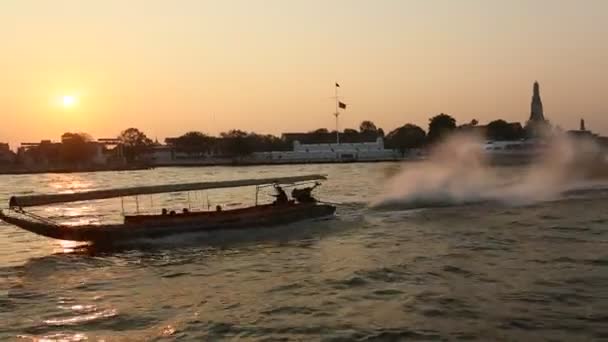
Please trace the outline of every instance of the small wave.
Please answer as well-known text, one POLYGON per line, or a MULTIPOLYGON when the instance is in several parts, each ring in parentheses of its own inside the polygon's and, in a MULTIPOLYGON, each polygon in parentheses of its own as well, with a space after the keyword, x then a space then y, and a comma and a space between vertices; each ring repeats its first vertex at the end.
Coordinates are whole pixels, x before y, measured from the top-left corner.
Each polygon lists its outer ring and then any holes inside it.
POLYGON ((17 335, 16 338, 21 339, 29 340, 33 342, 54 341, 77 342, 83 341, 87 341, 88 339, 87 335, 80 333, 68 334, 70 333, 58 333, 54 334, 42 336, 24 335, 17 335))
POLYGON ((310 315, 318 311, 318 310, 311 308, 307 307, 295 306, 283 306, 281 307, 273 308, 269 310, 263 311, 262 310, 262 314, 269 315, 282 315, 286 314, 291 315, 299 314, 304 315, 310 315))
POLYGON ((446 272, 457 274, 461 275, 465 277, 469 277, 473 276, 473 273, 471 272, 455 266, 448 265, 443 267, 443 271, 446 272))
POLYGON ((185 276, 187 276, 191 274, 187 272, 175 272, 177 273, 166 274, 168 275, 163 275, 160 277, 165 278, 175 278, 185 276))
POLYGON ((271 288, 268 292, 278 292, 294 290, 303 288, 304 286, 300 283, 293 283, 289 284, 281 285, 271 288))
POLYGON ((118 311, 114 309, 107 309, 103 310, 84 315, 80 315, 66 318, 61 318, 49 319, 42 321, 46 324, 52 326, 67 326, 85 324, 90 322, 95 321, 106 319, 114 317, 118 315, 118 311))
POLYGON ((393 296, 403 294, 403 291, 402 291, 395 289, 382 289, 384 290, 379 290, 373 291, 373 294, 379 296, 393 296))

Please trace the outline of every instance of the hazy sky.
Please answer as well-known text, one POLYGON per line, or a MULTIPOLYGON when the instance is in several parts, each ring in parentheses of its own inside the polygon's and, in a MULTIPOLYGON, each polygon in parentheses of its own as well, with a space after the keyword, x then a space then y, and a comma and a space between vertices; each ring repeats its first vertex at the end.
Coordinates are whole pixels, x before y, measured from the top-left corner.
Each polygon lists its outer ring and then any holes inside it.
POLYGON ((592 130, 608 135, 608 0, 534 0, 369 0, 365 1, 281 0, 220 0, 216 1, 190 0, 1 0, 0 5, 0 141, 18 142, 57 139, 65 131, 85 131, 97 138, 116 136, 122 129, 132 126, 142 129, 152 138, 178 135, 193 129, 213 134, 233 128, 275 134, 287 131, 305 131, 320 127, 334 128, 333 84, 338 81, 348 109, 341 117, 341 127, 357 127, 360 121, 369 118, 388 131, 409 121, 427 128, 429 116, 442 112, 454 115, 460 123, 476 118, 482 123, 495 118, 524 122, 528 117, 533 80, 539 80, 547 119, 566 128, 576 128, 581 116, 592 130), (68 94, 78 97, 77 106, 67 109, 60 105, 60 97, 68 94))

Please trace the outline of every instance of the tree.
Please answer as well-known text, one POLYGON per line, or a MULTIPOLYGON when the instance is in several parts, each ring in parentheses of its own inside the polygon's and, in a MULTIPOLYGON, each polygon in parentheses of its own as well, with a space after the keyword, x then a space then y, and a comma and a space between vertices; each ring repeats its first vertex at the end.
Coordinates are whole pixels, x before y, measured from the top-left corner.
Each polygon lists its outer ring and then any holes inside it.
POLYGON ((173 143, 178 150, 190 153, 202 153, 207 152, 210 150, 213 143, 213 138, 200 132, 196 131, 191 131, 173 140, 173 143))
POLYGON ((429 119, 429 129, 427 139, 428 137, 429 142, 435 142, 445 137, 450 133, 455 130, 456 126, 456 120, 449 115, 442 113, 429 119))
POLYGON ((263 135, 252 132, 247 136, 251 145, 252 151, 258 152, 279 151, 285 150, 289 150, 289 144, 285 141, 280 138, 273 135, 263 135))
POLYGON ((120 142, 120 147, 124 156, 128 162, 133 162, 138 157, 151 147, 153 144, 152 140, 148 138, 145 134, 136 128, 129 128, 120 133, 118 138, 120 142))
POLYGON ((327 128, 321 128, 314 130, 308 133, 317 134, 325 134, 329 133, 329 132, 327 128))
POLYGON ((372 121, 366 120, 364 121, 362 121, 359 127, 360 132, 377 132, 377 130, 378 130, 376 126, 372 121))
POLYGON ((356 135, 359 133, 357 130, 349 128, 345 128, 343 133, 345 134, 356 135))
POLYGON ((59 151, 61 160, 68 164, 77 164, 86 163, 90 161, 94 155, 95 151, 93 147, 90 143, 92 139, 90 135, 85 133, 76 133, 66 132, 61 137, 61 146, 59 151))
POLYGON ((490 122, 486 127, 486 138, 493 140, 518 140, 524 137, 525 133, 522 127, 519 123, 515 124, 510 124, 504 120, 501 119, 490 122))
POLYGON ((232 156, 242 157, 250 154, 254 151, 251 137, 249 135, 247 132, 235 129, 220 134, 222 140, 222 151, 226 154, 232 156))
POLYGON ((386 137, 386 141, 387 147, 391 148, 395 148, 400 150, 402 154, 408 149, 422 147, 426 142, 426 134, 423 129, 416 125, 411 124, 407 124, 390 132, 386 137))
POLYGON ((61 142, 64 143, 68 141, 73 139, 80 140, 85 142, 89 142, 93 140, 90 134, 81 132, 79 133, 75 133, 67 132, 61 135, 61 142))
POLYGON ((473 119, 468 123, 466 123, 461 125, 457 127, 458 130, 462 132, 472 132, 476 131, 476 128, 478 124, 478 120, 477 119, 473 119))

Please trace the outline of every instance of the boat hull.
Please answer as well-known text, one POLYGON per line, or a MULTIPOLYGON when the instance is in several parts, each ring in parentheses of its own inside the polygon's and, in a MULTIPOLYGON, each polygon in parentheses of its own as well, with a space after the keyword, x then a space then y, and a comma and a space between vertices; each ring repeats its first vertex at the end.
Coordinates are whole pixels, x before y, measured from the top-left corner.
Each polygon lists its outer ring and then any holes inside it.
POLYGON ((171 216, 149 215, 125 217, 125 224, 92 225, 70 226, 53 224, 10 215, 0 212, 0 219, 8 223, 42 236, 61 240, 84 241, 99 243, 107 243, 142 238, 156 238, 178 234, 208 231, 240 229, 251 229, 282 225, 304 220, 325 217, 333 215, 336 209, 334 206, 322 204, 291 204, 287 205, 263 206, 218 212, 209 212, 185 214, 171 216))

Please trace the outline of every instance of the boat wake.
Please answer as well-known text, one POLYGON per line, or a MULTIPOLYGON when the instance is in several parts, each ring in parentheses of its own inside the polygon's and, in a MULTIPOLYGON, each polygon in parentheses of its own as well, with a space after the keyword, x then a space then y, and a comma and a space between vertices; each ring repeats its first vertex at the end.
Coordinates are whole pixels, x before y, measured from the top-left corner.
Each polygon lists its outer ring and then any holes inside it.
POLYGON ((608 179, 603 159, 598 159, 598 147, 593 143, 585 141, 575 141, 566 137, 553 138, 542 154, 532 164, 507 167, 497 167, 490 165, 480 140, 471 135, 456 135, 436 148, 426 162, 404 164, 402 171, 390 179, 383 194, 370 203, 371 208, 383 210, 404 210, 418 208, 456 206, 483 203, 494 203, 502 205, 526 205, 538 202, 556 200, 575 195, 588 195, 607 190, 608 179))

